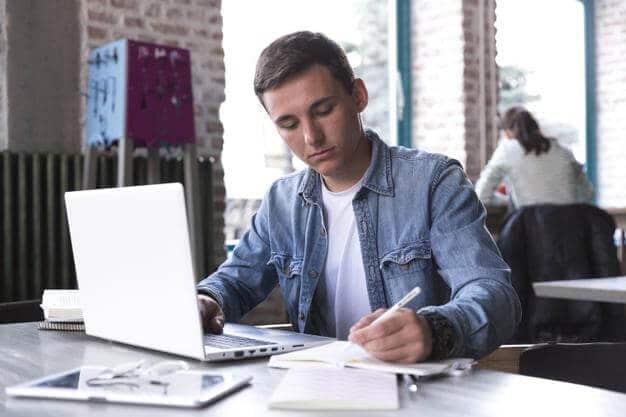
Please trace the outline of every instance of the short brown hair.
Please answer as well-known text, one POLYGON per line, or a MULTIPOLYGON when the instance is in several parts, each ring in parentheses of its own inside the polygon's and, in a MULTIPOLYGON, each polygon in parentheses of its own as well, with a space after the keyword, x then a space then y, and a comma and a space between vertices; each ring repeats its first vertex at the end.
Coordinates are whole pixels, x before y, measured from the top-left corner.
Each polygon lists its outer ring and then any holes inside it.
POLYGON ((254 81, 254 92, 262 103, 262 93, 276 87, 288 79, 306 70, 316 63, 325 66, 335 78, 345 87, 348 92, 352 94, 355 76, 344 51, 337 43, 320 33, 315 33, 307 31, 300 31, 283 36, 277 39, 264 49, 258 59, 256 69, 254 81))

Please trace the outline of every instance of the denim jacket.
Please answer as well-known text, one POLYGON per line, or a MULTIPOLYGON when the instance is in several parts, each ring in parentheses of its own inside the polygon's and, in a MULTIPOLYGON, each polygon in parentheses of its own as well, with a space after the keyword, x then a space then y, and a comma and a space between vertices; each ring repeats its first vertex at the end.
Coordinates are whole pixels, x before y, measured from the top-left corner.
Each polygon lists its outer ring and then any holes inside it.
MULTIPOLYGON (((485 226, 485 210, 458 162, 444 156, 401 147, 389 147, 369 129, 365 134, 372 143, 372 159, 353 202, 371 310, 393 305, 416 285, 423 290, 408 306, 420 313, 438 313, 450 321, 456 334, 451 356, 481 357, 512 337, 521 316, 520 302, 510 283, 510 271, 485 226)), ((308 169, 277 180, 270 188, 253 218, 250 227, 234 250, 233 255, 212 274, 198 284, 198 291, 210 295, 220 304, 228 321, 236 321, 265 298, 279 284, 293 328, 300 332, 319 333, 316 324, 325 312, 318 309, 315 301, 317 284, 322 280, 328 245, 321 198, 321 178, 314 170, 308 169)))

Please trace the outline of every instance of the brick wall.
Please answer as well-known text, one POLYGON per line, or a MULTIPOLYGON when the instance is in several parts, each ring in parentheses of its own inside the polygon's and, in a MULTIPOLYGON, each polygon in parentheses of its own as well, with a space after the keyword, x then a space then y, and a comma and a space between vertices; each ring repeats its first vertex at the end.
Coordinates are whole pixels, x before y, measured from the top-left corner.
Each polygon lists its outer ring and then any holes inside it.
POLYGON ((0 3, 0 150, 6 149, 8 141, 7 112, 7 97, 6 93, 7 89, 6 80, 6 71, 4 70, 6 67, 6 47, 7 43, 6 28, 6 22, 5 1, 1 0, 0 3))
POLYGON ((413 0, 411 8, 412 12, 412 20, 411 37, 413 57, 412 72, 412 94, 413 146, 427 151, 442 153, 457 159, 464 164, 466 160, 465 135, 465 110, 463 90, 464 53, 462 1, 413 0))
POLYGON ((464 166, 471 179, 475 180, 494 149, 497 139, 496 125, 497 79, 495 60, 495 0, 451 0, 447 1, 413 0, 412 6, 413 82, 413 146, 427 151, 442 153, 459 160, 464 166))
POLYGON ((81 85, 86 85, 87 71, 86 59, 89 49, 109 41, 124 38, 158 43, 185 48, 191 51, 196 131, 199 154, 214 159, 214 219, 215 241, 217 250, 216 259, 223 259, 224 255, 222 247, 224 222, 225 194, 223 179, 223 170, 220 159, 223 143, 223 128, 219 118, 219 108, 224 99, 224 53, 222 47, 222 31, 221 0, 88 0, 83 3, 81 15, 83 35, 82 40, 81 85))
POLYGON ((465 167, 468 175, 472 180, 476 180, 494 149, 497 142, 496 116, 497 92, 495 53, 495 0, 464 0, 463 5, 463 37, 464 41, 463 54, 464 59, 463 82, 465 113, 465 146, 466 156, 465 167))
POLYGON ((595 4, 596 55, 597 111, 597 175, 598 180, 597 201, 600 206, 607 207, 626 207, 626 2, 618 0, 597 0, 595 4))

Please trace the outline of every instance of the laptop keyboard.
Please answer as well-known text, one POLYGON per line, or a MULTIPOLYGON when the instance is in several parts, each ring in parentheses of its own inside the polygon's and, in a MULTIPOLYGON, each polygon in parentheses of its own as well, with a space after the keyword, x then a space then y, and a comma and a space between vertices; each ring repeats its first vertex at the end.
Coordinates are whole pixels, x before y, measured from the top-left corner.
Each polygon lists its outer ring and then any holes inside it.
POLYGON ((268 345, 274 345, 278 343, 264 341, 262 340, 249 338, 238 336, 224 334, 218 335, 210 335, 205 335, 204 340, 205 345, 217 348, 226 349, 241 347, 255 346, 268 345))

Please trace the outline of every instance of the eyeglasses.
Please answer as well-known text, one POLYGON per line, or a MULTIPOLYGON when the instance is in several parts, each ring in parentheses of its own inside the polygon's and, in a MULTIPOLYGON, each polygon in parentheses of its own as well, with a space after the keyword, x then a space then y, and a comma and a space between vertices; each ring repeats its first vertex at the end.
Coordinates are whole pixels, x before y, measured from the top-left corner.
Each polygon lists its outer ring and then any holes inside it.
POLYGON ((164 361, 149 365, 143 360, 135 362, 124 363, 117 366, 105 369, 98 375, 87 380, 86 385, 90 387, 119 386, 123 386, 133 390, 138 389, 145 384, 162 386, 166 395, 169 384, 170 383, 159 378, 176 372, 189 369, 189 365, 183 361, 164 361))

